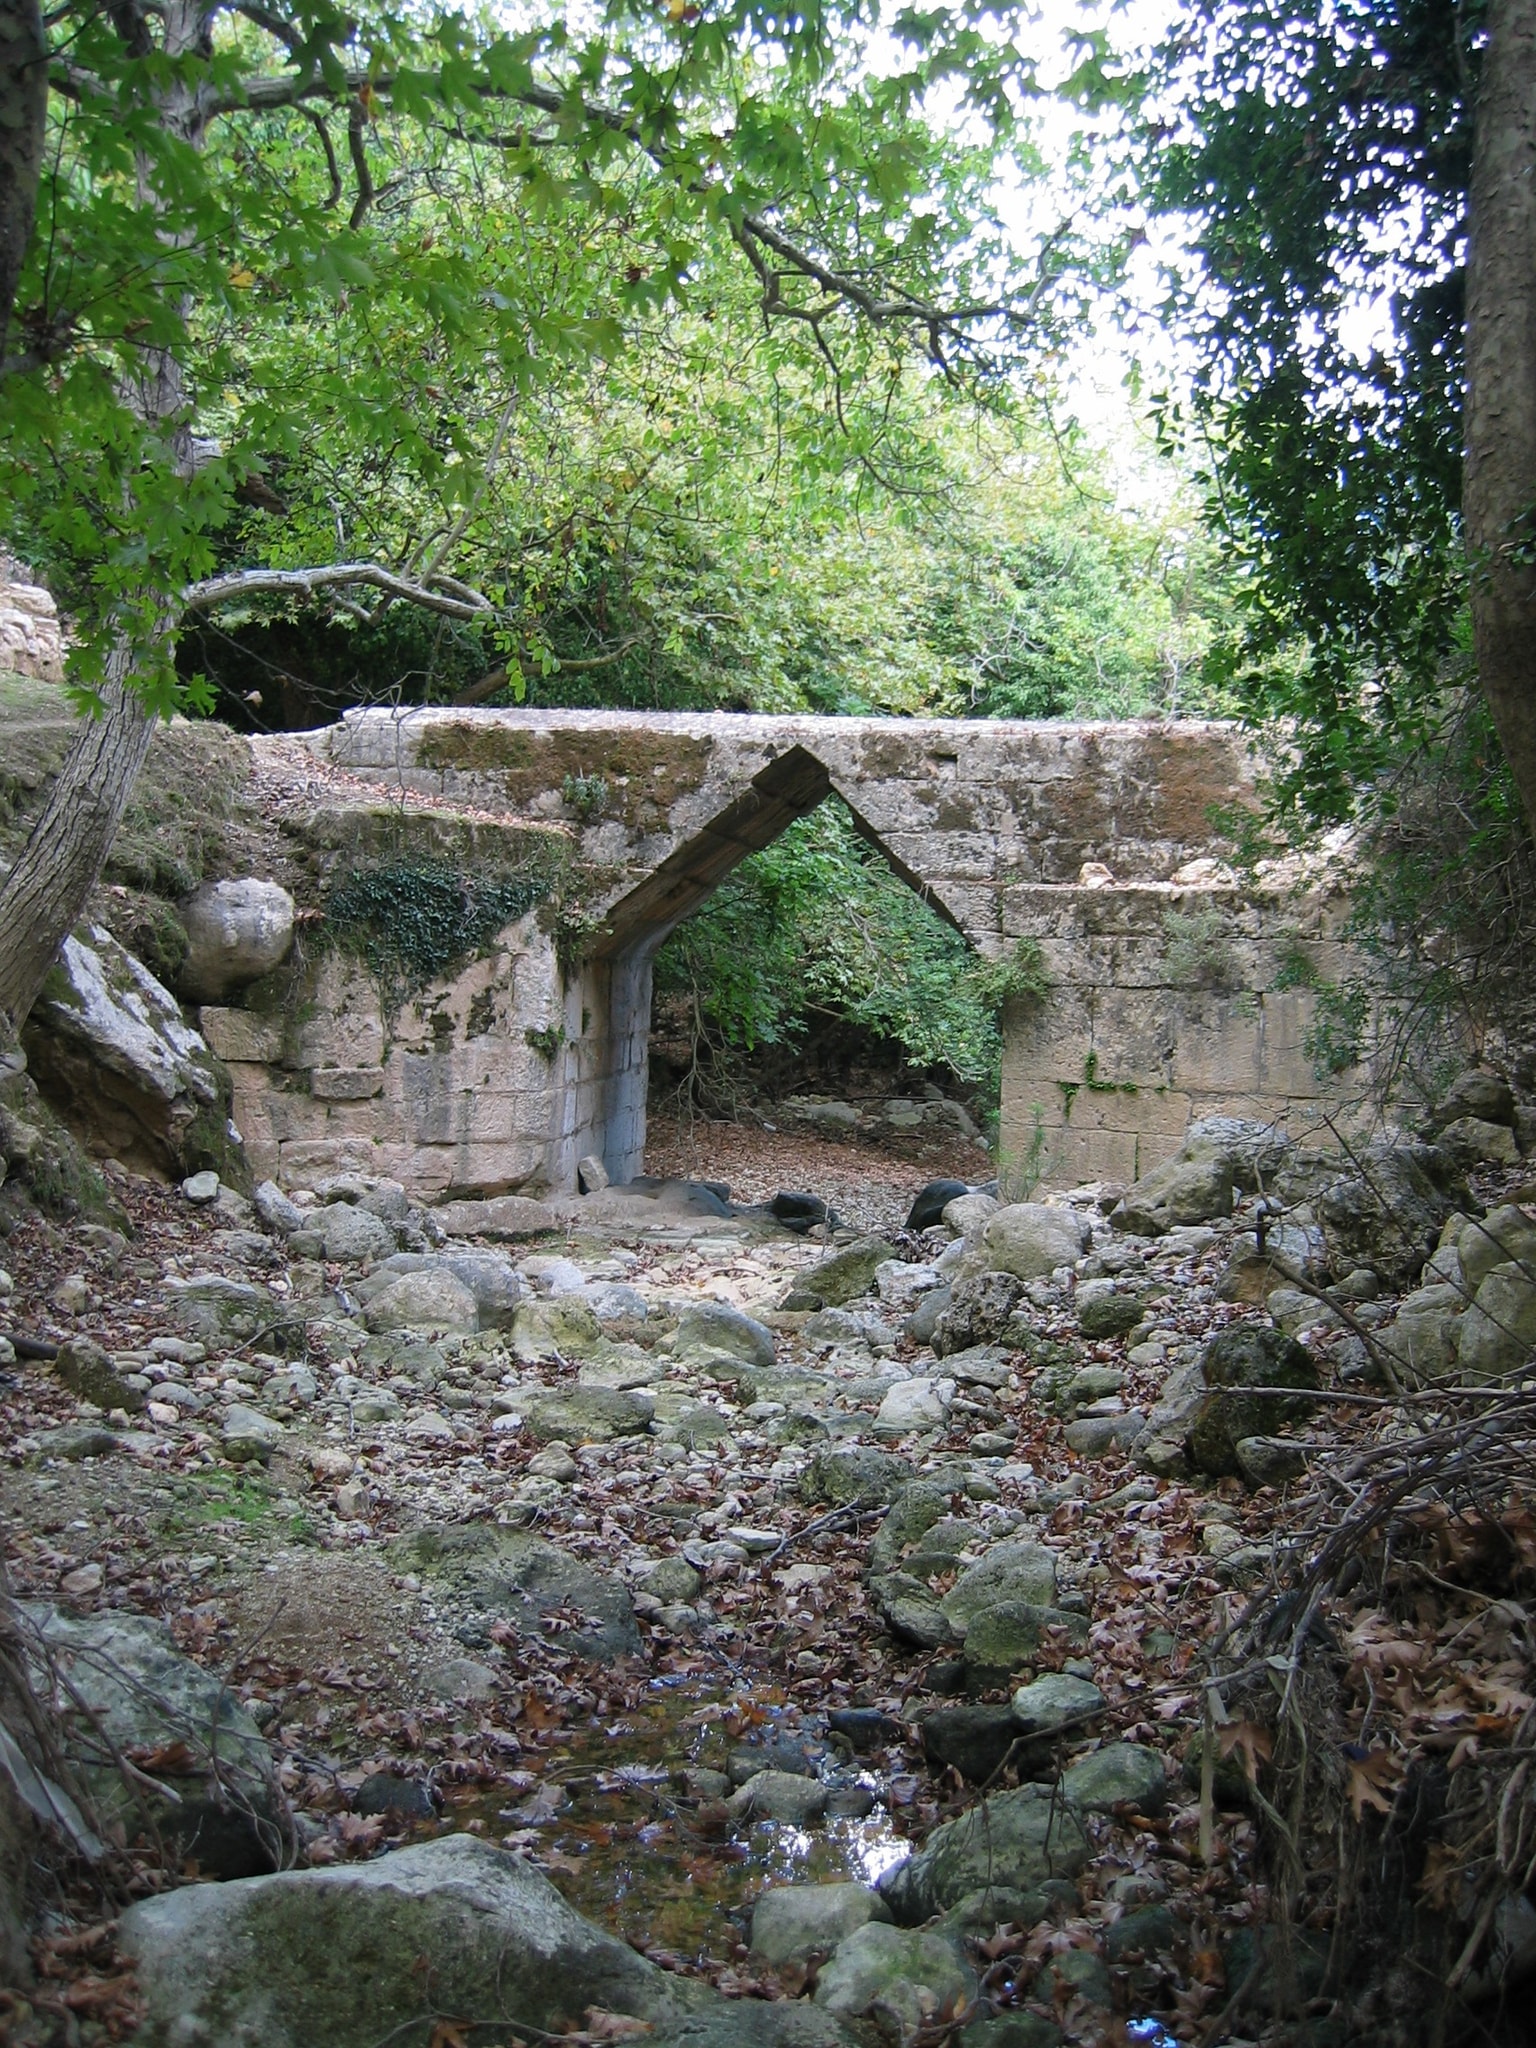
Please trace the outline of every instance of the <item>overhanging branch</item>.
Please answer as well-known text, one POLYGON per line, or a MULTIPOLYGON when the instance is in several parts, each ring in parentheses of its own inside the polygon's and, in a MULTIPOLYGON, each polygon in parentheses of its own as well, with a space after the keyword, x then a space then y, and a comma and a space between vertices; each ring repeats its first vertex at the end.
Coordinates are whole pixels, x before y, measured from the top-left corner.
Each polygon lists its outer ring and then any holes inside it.
POLYGON ((345 563, 290 570, 250 569, 212 578, 187 586, 183 593, 183 609, 188 612, 206 611, 224 603, 259 595, 313 596, 325 589, 362 585, 375 588, 394 598, 457 620, 475 620, 493 617, 495 609, 487 599, 462 584, 454 584, 455 594, 404 578, 377 563, 345 563))

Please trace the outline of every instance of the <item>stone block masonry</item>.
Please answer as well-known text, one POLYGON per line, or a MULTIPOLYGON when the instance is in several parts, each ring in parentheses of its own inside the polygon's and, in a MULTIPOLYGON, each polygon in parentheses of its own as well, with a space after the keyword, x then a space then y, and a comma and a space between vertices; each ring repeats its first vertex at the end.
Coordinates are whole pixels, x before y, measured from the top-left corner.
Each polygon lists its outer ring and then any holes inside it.
POLYGON ((329 953, 312 965, 282 1027, 235 1007, 205 1011, 205 1027, 236 1075, 236 1113, 258 1168, 297 1183, 349 1168, 390 1173, 426 1197, 573 1189, 579 1159, 594 1154, 621 1183, 643 1166, 652 959, 664 939, 736 865, 834 792, 906 883, 989 957, 1030 938, 1041 948, 1053 993, 1006 1016, 1001 1155, 1007 1170, 1043 1168, 1045 1185, 1132 1176, 1175 1148, 1189 1118, 1218 1109, 1273 1116, 1327 1097, 1301 1056, 1311 997, 1279 984, 1296 932, 1331 941, 1338 905, 1268 886, 1244 892, 1216 864, 1215 811, 1254 803, 1246 740, 1217 722, 1078 724, 427 708, 360 712, 304 739, 312 754, 351 775, 373 804, 401 797, 494 830, 558 832, 574 844, 581 893, 561 944, 548 917, 523 915, 460 972, 421 991, 391 1017, 357 961, 329 953))

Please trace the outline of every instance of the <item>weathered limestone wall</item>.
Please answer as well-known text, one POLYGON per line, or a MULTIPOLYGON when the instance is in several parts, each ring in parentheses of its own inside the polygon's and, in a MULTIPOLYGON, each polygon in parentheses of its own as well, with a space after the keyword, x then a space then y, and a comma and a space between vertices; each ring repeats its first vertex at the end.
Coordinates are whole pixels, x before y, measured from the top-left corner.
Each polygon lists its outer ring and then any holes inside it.
POLYGON ((1337 1080, 1320 1079, 1304 1046, 1316 1009, 1314 994, 1296 976, 1338 979, 1348 968, 1339 934, 1349 905, 1337 883, 1242 888, 1218 880, 1194 888, 1165 883, 1009 891, 1004 914, 1009 936, 1036 939, 1053 985, 1048 1002, 1014 1004, 1006 1018, 1000 1151, 1005 1172, 1049 1187, 1134 1179, 1174 1151, 1191 1121, 1218 1114, 1287 1122, 1298 1134, 1338 1108, 1343 1092, 1337 1080))

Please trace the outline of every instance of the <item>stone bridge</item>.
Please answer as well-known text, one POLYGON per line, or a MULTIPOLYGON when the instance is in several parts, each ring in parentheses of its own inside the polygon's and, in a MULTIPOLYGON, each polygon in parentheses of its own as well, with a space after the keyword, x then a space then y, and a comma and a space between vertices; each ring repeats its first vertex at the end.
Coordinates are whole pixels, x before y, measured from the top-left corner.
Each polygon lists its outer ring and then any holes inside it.
POLYGON ((1316 1106, 1323 1093, 1300 1051, 1312 1001, 1294 968, 1298 946, 1318 973, 1331 967, 1339 899, 1273 875, 1242 888, 1225 868, 1213 813, 1254 803, 1246 740, 1231 726, 1193 722, 1092 724, 554 711, 363 711, 306 738, 307 747, 372 791, 413 793, 400 815, 479 818, 482 831, 536 828, 574 838, 588 889, 578 958, 531 915, 503 934, 495 951, 391 1022, 334 961, 307 986, 303 1028, 286 1036, 282 1101, 273 1100, 275 1044, 255 1046, 239 1012, 204 1012, 212 1040, 243 1076, 238 1113, 263 1167, 299 1180, 350 1165, 391 1172, 427 1194, 571 1188, 578 1158, 596 1152, 619 1181, 642 1168, 653 955, 739 861, 835 792, 901 878, 987 956, 1036 940, 1053 986, 1045 1002, 1013 1004, 1006 1016, 1001 1165, 1048 1185, 1133 1177, 1173 1149, 1191 1117, 1218 1112, 1268 1116, 1316 1106))

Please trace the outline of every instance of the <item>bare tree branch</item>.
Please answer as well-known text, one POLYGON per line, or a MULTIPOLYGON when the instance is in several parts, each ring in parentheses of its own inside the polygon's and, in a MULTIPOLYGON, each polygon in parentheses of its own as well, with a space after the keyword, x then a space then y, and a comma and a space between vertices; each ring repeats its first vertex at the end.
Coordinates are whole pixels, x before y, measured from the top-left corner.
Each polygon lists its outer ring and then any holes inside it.
POLYGON ((185 612, 205 611, 232 600, 266 594, 311 596, 323 589, 341 586, 368 585, 390 596, 455 619, 470 620, 494 616, 494 608, 488 600, 461 584, 454 586, 461 596, 405 579, 379 564, 366 562, 337 564, 287 570, 250 569, 212 578, 187 586, 181 595, 185 612))
POLYGON ((324 203, 324 210, 331 210, 338 204, 342 194, 342 180, 338 162, 327 123, 323 114, 314 108, 306 107, 301 110, 314 128, 320 140, 326 161, 331 188, 324 203))
POLYGON ((355 232, 361 225, 374 198, 374 184, 367 161, 364 138, 367 112, 360 97, 353 100, 348 113, 348 150, 357 180, 358 191, 348 222, 349 228, 355 232))

